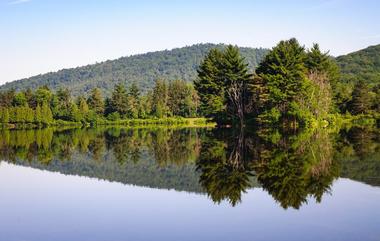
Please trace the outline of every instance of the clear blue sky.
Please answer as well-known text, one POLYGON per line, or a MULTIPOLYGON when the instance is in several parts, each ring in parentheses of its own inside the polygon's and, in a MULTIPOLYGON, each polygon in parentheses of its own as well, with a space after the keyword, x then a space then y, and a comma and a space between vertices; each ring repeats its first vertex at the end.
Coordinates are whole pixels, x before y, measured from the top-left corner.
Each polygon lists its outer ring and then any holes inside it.
POLYGON ((282 39, 295 37, 308 48, 314 42, 320 43, 321 47, 336 56, 380 43, 380 1, 376 0, 309 0, 290 1, 282 0, 257 1, 251 0, 216 1, 198 0, 193 1, 177 0, 168 1, 150 0, 129 1, 117 0, 0 0, 0 84, 17 79, 64 68, 80 66, 133 54, 166 49, 207 42, 218 43, 230 43, 242 46, 271 48, 282 39))

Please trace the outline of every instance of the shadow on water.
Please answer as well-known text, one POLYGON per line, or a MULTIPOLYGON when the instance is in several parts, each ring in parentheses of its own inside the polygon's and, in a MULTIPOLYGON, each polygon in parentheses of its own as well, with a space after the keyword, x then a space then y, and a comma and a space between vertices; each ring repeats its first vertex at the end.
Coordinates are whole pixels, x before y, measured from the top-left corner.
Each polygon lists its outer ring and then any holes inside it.
POLYGON ((283 208, 299 208, 311 199, 321 202, 324 195, 329 193, 334 180, 340 176, 378 186, 380 185, 380 145, 379 130, 355 127, 338 133, 330 133, 324 129, 312 132, 284 133, 277 130, 255 132, 241 131, 231 129, 217 130, 189 128, 185 129, 158 128, 154 129, 125 129, 121 128, 95 129, 73 129, 61 130, 51 129, 29 130, 2 130, 0 140, 0 159, 15 164, 71 175, 79 175, 134 185, 207 194, 216 204, 227 200, 233 207, 240 202, 244 193, 253 188, 260 187, 267 191, 283 208))

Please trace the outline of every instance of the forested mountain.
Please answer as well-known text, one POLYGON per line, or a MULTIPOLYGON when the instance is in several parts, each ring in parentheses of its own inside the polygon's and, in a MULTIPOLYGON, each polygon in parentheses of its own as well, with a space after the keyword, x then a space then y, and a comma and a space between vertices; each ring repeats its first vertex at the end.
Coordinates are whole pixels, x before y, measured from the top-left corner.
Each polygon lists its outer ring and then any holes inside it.
POLYGON ((345 83, 353 84, 361 80, 365 82, 370 85, 376 84, 380 84, 380 45, 375 45, 346 55, 340 56, 336 58, 337 62, 341 69, 341 80, 345 83))
MULTIPOLYGON (((128 87, 131 83, 136 82, 138 87, 143 91, 152 88, 155 80, 160 78, 169 80, 180 79, 190 82, 196 78, 196 71, 201 61, 209 50, 213 48, 217 48, 221 49, 225 47, 223 44, 198 44, 191 46, 169 50, 160 51, 120 58, 115 60, 110 60, 100 63, 69 69, 64 69, 57 72, 53 72, 11 82, 4 85, 0 86, 0 90, 7 90, 11 89, 20 90, 24 90, 28 88, 35 89, 40 86, 46 85, 53 90, 57 90, 61 87, 70 89, 72 95, 76 96, 80 94, 85 94, 89 93, 91 89, 97 87, 101 89, 105 95, 109 95, 116 84, 123 83, 128 87)), ((268 49, 240 48, 241 53, 246 59, 250 67, 256 67, 268 51, 268 49)))

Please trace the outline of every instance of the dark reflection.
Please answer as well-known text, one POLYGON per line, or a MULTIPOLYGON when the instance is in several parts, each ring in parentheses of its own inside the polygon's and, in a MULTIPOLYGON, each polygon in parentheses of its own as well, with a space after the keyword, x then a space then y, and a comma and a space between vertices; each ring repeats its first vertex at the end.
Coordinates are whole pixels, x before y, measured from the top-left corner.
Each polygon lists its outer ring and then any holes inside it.
POLYGON ((335 159, 339 161, 342 167, 341 176, 360 181, 375 186, 380 186, 380 130, 368 127, 355 127, 341 132, 341 135, 337 142, 335 154, 335 159))
POLYGON ((226 131, 221 133, 209 133, 202 142, 202 150, 199 158, 197 162, 197 170, 200 171, 200 182, 202 186, 206 191, 211 199, 215 202, 219 203, 223 200, 227 200, 234 206, 241 201, 241 196, 248 188, 252 187, 251 177, 252 177, 253 164, 250 160, 249 155, 250 157, 249 149, 246 141, 248 141, 243 132, 235 133, 231 131, 226 131))
POLYGON ((255 176, 259 184, 266 190, 285 208, 291 207, 298 208, 311 196, 320 202, 324 193, 330 190, 331 183, 339 174, 338 164, 332 160, 333 150, 331 141, 327 132, 309 133, 301 133, 297 135, 282 135, 278 132, 270 133, 231 133, 218 137, 214 135, 203 142, 201 154, 196 166, 201 172, 200 182, 214 202, 228 200, 233 206, 240 201, 242 193, 256 184, 249 180, 255 176))
POLYGON ((263 188, 284 208, 299 208, 310 199, 321 202, 324 195, 329 193, 333 181, 340 176, 380 186, 380 137, 378 129, 354 127, 337 133, 331 133, 325 129, 310 132, 285 133, 278 130, 251 132, 231 129, 213 130, 190 128, 184 129, 168 128, 146 129, 109 128, 105 129, 50 129, 28 130, 1 130, 0 145, 0 159, 20 165, 68 174, 85 176, 128 184, 201 193, 206 193, 216 204, 226 200, 233 206, 241 202, 243 194, 248 190, 257 187, 263 188))

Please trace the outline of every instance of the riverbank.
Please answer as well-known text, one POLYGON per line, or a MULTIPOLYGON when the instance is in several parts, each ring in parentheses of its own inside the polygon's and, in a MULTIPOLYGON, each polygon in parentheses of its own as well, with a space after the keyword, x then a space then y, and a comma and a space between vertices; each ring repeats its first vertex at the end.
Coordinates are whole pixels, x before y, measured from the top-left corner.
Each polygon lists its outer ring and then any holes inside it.
POLYGON ((6 129, 26 129, 46 127, 87 127, 94 126, 92 127, 103 126, 115 126, 138 127, 144 127, 167 126, 194 127, 215 127, 217 124, 208 119, 203 117, 195 118, 170 117, 168 118, 146 119, 128 119, 116 120, 112 121, 104 119, 98 119, 95 121, 90 123, 88 122, 76 122, 60 120, 56 120, 53 122, 48 124, 26 123, 6 123, 1 124, 1 128, 6 129))

